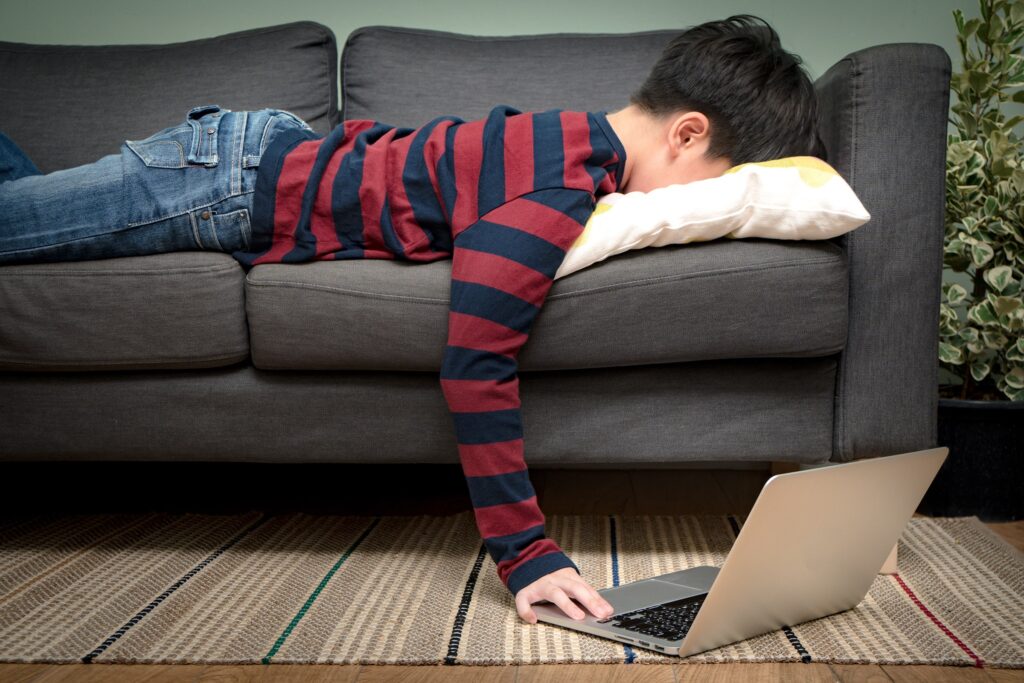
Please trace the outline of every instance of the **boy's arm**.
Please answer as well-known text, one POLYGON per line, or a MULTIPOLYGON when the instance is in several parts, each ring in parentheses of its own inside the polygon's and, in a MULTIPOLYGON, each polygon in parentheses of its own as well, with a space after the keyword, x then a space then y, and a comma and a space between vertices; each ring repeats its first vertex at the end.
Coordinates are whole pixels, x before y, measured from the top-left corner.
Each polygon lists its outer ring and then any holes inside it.
POLYGON ((449 331, 441 372, 442 390, 454 420, 460 458, 481 536, 503 583, 513 594, 542 576, 566 567, 580 570, 544 532, 544 516, 538 506, 525 463, 516 358, 545 299, 567 250, 579 235, 594 206, 594 196, 585 191, 559 188, 534 191, 502 204, 453 237, 449 331))

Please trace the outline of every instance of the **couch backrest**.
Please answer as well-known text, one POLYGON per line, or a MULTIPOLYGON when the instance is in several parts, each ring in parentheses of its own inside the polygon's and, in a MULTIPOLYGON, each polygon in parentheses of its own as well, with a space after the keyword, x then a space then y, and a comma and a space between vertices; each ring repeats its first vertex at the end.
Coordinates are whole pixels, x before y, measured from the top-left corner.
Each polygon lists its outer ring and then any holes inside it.
POLYGON ((342 116, 345 120, 367 118, 395 125, 417 127, 437 116, 454 115, 469 120, 483 117, 496 104, 506 104, 524 111, 558 108, 595 111, 612 111, 628 104, 628 96, 642 83, 668 41, 684 29, 608 34, 569 33, 511 36, 476 36, 439 31, 385 26, 370 26, 357 29, 348 36, 341 55, 341 82, 342 116))
POLYGON ((218 37, 176 43, 92 46, 29 44, 0 41, 0 129, 15 141, 44 173, 91 162, 106 154, 117 153, 123 140, 144 137, 185 120, 186 113, 195 106, 212 103, 234 110, 272 107, 292 111, 324 135, 338 123, 337 84, 337 42, 330 28, 308 20, 226 34, 218 37))

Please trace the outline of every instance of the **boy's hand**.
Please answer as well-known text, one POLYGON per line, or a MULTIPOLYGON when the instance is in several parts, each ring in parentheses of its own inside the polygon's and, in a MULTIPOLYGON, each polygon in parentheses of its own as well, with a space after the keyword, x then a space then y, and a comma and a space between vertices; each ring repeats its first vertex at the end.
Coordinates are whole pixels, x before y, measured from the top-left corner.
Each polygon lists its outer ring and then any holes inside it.
POLYGON ((560 608, 573 619, 582 620, 586 613, 569 598, 575 598, 585 606, 598 618, 604 618, 613 615, 613 607, 571 567, 564 567, 541 577, 518 591, 515 596, 515 602, 518 614, 531 625, 538 621, 535 611, 530 608, 531 604, 545 600, 549 600, 560 608))

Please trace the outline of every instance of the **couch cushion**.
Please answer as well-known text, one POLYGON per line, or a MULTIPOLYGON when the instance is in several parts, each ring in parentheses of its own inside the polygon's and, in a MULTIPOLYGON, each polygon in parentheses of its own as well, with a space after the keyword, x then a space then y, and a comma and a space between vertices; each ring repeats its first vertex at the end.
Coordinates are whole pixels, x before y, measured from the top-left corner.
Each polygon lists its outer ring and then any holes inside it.
POLYGON ((433 30, 380 26, 358 28, 348 35, 341 55, 343 119, 374 119, 395 125, 417 127, 437 116, 454 115, 469 120, 484 117, 495 104, 507 104, 525 112, 553 108, 596 111, 611 111, 627 104, 628 95, 639 86, 669 40, 683 29, 627 33, 570 33, 512 36, 477 36, 433 30))
MULTIPOLYGON (((846 338, 848 277, 845 252, 831 241, 783 241, 752 238, 747 240, 721 240, 644 249, 623 253, 555 281, 519 356, 520 370, 580 369, 726 358, 823 356, 842 350, 846 338)), ((451 260, 428 263, 376 260, 258 265, 246 276, 246 301, 253 364, 260 369, 439 370, 446 341, 450 286, 451 260)))
POLYGON ((249 350, 244 311, 243 272, 229 255, 186 250, 164 254, 87 261, 6 265, 0 269, 0 370, 101 370, 155 368, 199 368, 228 365, 247 359, 249 350))
POLYGON ((0 41, 0 126, 28 155, 43 173, 84 164, 117 151, 125 139, 140 139, 166 127, 178 124, 192 107, 211 102, 232 110, 280 108, 302 117, 319 133, 326 134, 337 122, 337 50, 335 37, 328 27, 308 20, 177 43, 86 46, 42 45, 0 41))
MULTIPOLYGON (((241 363, 232 367, 197 370, 77 373, 79 378, 62 373, 0 372, 0 461, 163 461, 301 463, 459 463, 453 423, 435 374, 411 372, 266 372, 241 363)), ((740 461, 824 462, 831 456, 836 356, 798 359, 739 359, 625 368, 529 373, 521 377, 522 415, 527 432, 529 466, 607 463, 619 468, 650 462, 714 461, 716 468, 740 461)), ((7 467, 7 482, 18 482, 7 467)))

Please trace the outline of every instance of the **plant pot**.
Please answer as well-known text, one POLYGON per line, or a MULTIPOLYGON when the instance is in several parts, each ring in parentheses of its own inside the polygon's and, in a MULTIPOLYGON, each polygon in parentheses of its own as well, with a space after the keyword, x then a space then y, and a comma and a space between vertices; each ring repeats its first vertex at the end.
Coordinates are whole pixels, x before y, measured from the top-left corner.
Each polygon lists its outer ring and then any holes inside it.
POLYGON ((1007 521, 1021 519, 1024 510, 1024 401, 988 401, 939 398, 938 403, 938 423, 937 446, 947 446, 950 450, 947 459, 918 508, 919 512, 933 516, 976 516, 987 521, 1007 521))

